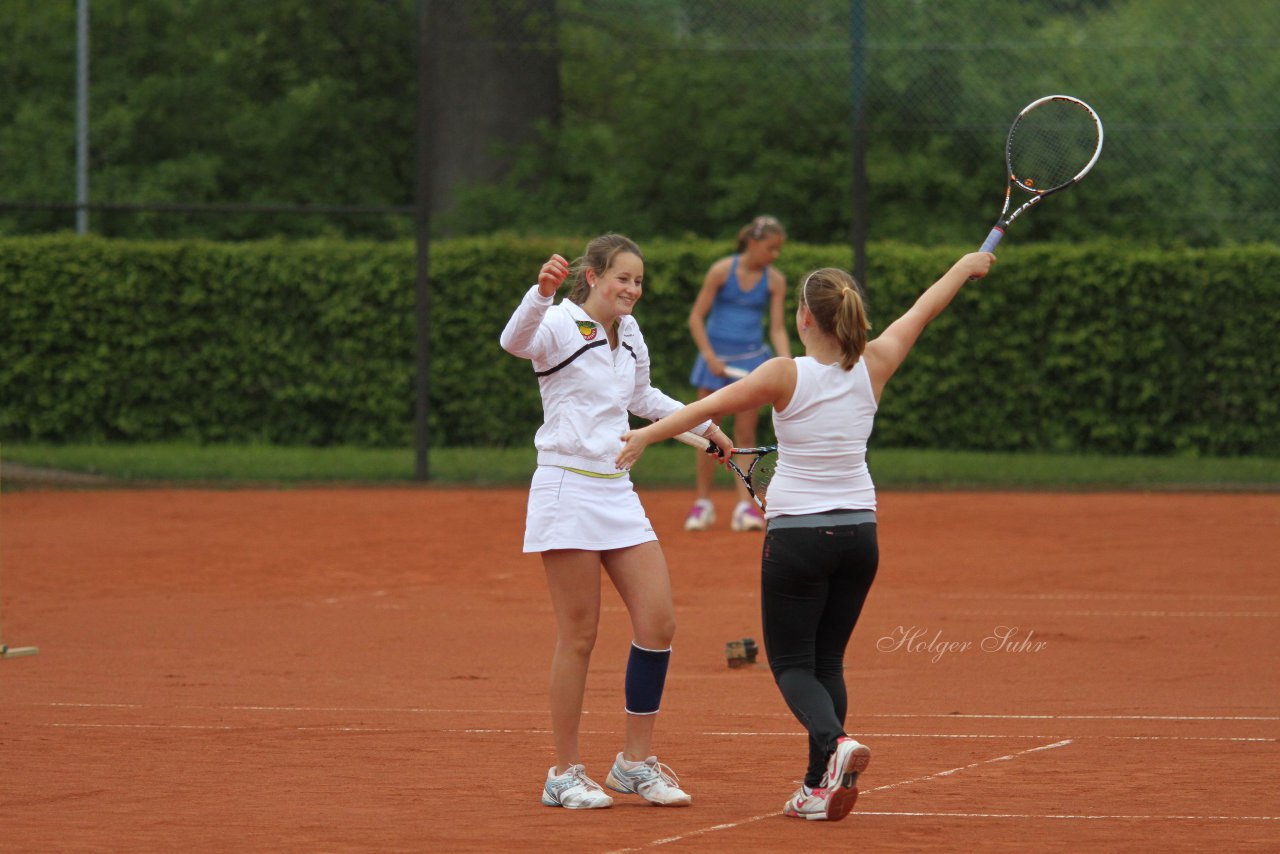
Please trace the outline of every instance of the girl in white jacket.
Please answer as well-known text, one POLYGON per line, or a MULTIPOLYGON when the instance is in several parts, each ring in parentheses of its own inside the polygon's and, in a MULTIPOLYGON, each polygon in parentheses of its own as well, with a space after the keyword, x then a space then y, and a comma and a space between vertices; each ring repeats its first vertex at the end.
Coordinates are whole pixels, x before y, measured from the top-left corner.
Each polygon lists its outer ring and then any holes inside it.
MULTIPOLYGON (((542 796, 543 804, 577 809, 609 807, 613 799, 586 774, 579 750, 579 731, 586 677, 600 614, 600 567, 604 568, 628 610, 634 634, 625 679, 627 721, 624 745, 606 779, 607 787, 665 806, 686 806, 692 802, 673 772, 651 753, 652 737, 667 670, 675 624, 670 581, 664 555, 626 472, 614 464, 631 413, 649 420, 660 419, 683 406, 651 385, 649 353, 632 311, 643 290, 644 260, 636 244, 621 235, 607 234, 592 240, 572 268, 572 287, 567 299, 553 305, 555 291, 570 277, 571 267, 561 255, 551 255, 504 329, 500 344, 511 354, 531 360, 540 385, 545 420, 535 436, 538 462, 529 495, 523 551, 541 553, 559 631, 551 668, 551 710, 557 764, 549 769, 542 796)), ((707 421, 693 429, 729 450, 729 438, 707 421)))

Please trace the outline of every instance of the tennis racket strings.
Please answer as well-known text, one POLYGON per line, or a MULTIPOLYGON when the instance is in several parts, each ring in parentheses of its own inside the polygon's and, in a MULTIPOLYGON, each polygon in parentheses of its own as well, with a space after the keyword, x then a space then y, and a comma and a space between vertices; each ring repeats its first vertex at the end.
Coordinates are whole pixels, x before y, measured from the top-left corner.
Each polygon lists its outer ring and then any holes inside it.
POLYGON ((777 457, 776 452, 770 452, 755 457, 748 469, 746 478, 748 484, 762 506, 766 503, 767 491, 776 469, 777 457))
POLYGON ((1022 114, 1012 129, 1008 141, 1008 163, 1012 180, 1025 190, 1035 193, 1043 193, 1058 189, 1072 182, 1093 160, 1099 148, 1101 127, 1092 111, 1079 101, 1064 98, 1047 100, 1022 114))
MULTIPOLYGON (((735 448, 733 455, 727 462, 728 469, 746 485, 750 494, 763 511, 765 507, 765 496, 777 464, 777 445, 748 448, 735 448)), ((676 440, 707 453, 723 457, 722 453, 715 443, 692 432, 685 432, 674 436, 676 440)))

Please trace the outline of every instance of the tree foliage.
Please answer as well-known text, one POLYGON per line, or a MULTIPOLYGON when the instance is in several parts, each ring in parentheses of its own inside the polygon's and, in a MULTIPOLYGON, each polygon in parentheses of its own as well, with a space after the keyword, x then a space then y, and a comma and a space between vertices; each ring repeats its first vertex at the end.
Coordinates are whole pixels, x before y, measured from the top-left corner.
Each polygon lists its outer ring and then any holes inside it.
MULTIPOLYGON (((977 242, 999 209, 1004 135, 1017 108, 1040 95, 1061 90, 1084 97, 1102 113, 1109 141, 1090 180, 1018 224, 1020 240, 1076 240, 1107 232, 1149 242, 1205 244, 1269 238, 1280 223, 1280 107, 1273 96, 1280 81, 1280 4, 1230 0, 1009 0, 993 18, 985 0, 867 0, 860 30, 844 0, 477 0, 457 6, 480 18, 488 52, 549 53, 558 65, 560 101, 531 141, 522 133, 483 139, 470 115, 440 111, 435 132, 511 167, 500 178, 435 188, 453 206, 435 222, 441 234, 629 232, 641 238, 693 234, 722 237, 759 212, 774 213, 806 241, 844 241, 851 215, 852 44, 864 45, 871 237, 897 240, 977 242)), ((92 196, 97 201, 404 206, 413 200, 416 68, 415 0, 92 0, 92 196)), ((0 6, 0 198, 70 201, 74 182, 74 3, 8 0, 0 6)), ((94 230, 109 235, 235 239, 272 235, 392 238, 409 234, 405 219, 130 213, 94 213, 94 230)), ((473 96, 475 112, 502 108, 486 97, 485 62, 463 63, 452 33, 441 31, 436 68, 440 89, 473 96)), ((0 211, 0 233, 35 233, 69 226, 66 212, 0 211)))

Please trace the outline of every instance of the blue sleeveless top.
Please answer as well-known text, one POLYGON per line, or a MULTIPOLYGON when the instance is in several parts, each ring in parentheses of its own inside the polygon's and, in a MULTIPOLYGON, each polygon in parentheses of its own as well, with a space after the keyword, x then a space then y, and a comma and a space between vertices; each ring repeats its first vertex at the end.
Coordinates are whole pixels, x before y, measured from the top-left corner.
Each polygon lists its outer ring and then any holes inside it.
POLYGON ((769 305, 768 268, 764 269, 759 280, 748 290, 744 289, 737 276, 737 269, 740 256, 734 256, 726 282, 717 293, 707 319, 706 332, 718 354, 728 355, 748 352, 761 346, 764 342, 762 319, 769 305))

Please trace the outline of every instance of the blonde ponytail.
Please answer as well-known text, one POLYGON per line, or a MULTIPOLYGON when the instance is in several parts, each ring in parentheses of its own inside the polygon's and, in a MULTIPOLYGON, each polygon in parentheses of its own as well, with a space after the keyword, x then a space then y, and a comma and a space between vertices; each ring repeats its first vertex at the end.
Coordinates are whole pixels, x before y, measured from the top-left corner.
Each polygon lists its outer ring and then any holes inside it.
POLYGON ((800 301, 810 312, 821 330, 835 337, 841 348, 840 366, 847 371, 855 366, 865 349, 871 327, 857 283, 848 272, 835 268, 823 268, 811 272, 802 279, 800 301))

